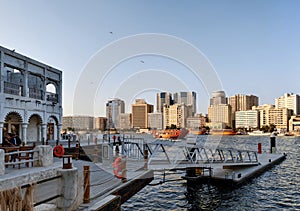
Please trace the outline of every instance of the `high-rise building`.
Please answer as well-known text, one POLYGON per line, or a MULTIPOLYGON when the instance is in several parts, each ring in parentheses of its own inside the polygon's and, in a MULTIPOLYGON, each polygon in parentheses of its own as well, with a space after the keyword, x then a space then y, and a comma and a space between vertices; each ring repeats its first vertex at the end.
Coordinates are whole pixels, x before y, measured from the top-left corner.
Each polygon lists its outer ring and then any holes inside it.
POLYGON ((217 105, 211 105, 208 109, 208 118, 209 122, 215 123, 216 122, 221 122, 226 124, 227 126, 232 127, 232 121, 231 116, 232 118, 231 111, 231 106, 227 104, 219 104, 217 105))
POLYGON ((148 116, 148 127, 151 129, 156 129, 160 130, 163 129, 163 116, 161 112, 158 112, 154 113, 149 113, 148 116))
POLYGON ((248 110, 246 111, 236 111, 235 115, 236 119, 236 128, 244 128, 251 129, 249 128, 255 129, 260 127, 259 120, 259 111, 257 110, 248 110))
POLYGON ((178 92, 173 94, 173 98, 174 104, 184 104, 189 107, 189 110, 187 115, 192 116, 194 116, 196 113, 197 106, 196 103, 196 92, 178 92))
POLYGON ((235 115, 236 111, 244 111, 251 110, 252 106, 258 106, 259 100, 257 96, 251 95, 246 95, 238 94, 228 98, 228 104, 231 105, 232 109, 232 123, 233 127, 237 127, 235 124, 235 119, 236 121, 235 115))
POLYGON ((96 117, 94 121, 94 129, 104 131, 107 127, 106 128, 107 118, 105 117, 96 117))
POLYGON ((113 98, 115 99, 109 99, 107 103, 106 104, 106 110, 107 124, 107 128, 113 128, 120 129, 120 114, 125 112, 125 105, 124 101, 117 98, 113 98))
POLYGON ((215 91, 213 92, 212 93, 212 97, 210 100, 210 105, 208 109, 208 121, 213 124, 209 124, 212 125, 218 123, 225 123, 223 124, 218 124, 221 125, 225 125, 231 127, 232 127, 232 110, 231 106, 227 104, 227 100, 224 91, 215 91))
POLYGON ((132 106, 132 124, 133 128, 137 128, 144 129, 148 127, 148 113, 152 113, 153 111, 153 105, 147 104, 145 100, 143 99, 136 99, 135 105, 134 103, 132 106))
POLYGON ((278 108, 287 108, 293 110, 293 115, 300 115, 300 96, 297 94, 293 94, 285 93, 284 96, 282 96, 278 98, 275 99, 275 107, 278 108))
POLYGON ((157 105, 156 109, 157 107, 157 112, 161 112, 162 114, 163 110, 163 106, 164 104, 168 105, 172 105, 173 104, 172 99, 172 97, 170 93, 168 92, 160 92, 162 93, 157 93, 156 100, 157 105))
POLYGON ((210 106, 222 104, 227 104, 227 100, 225 94, 225 92, 223 91, 215 91, 213 92, 212 93, 212 98, 210 100, 210 106))
POLYGON ((289 120, 291 117, 293 112, 291 109, 285 108, 280 108, 276 109, 276 108, 274 109, 270 109, 269 112, 269 122, 270 126, 271 124, 275 125, 277 129, 283 129, 286 131, 290 130, 289 129, 289 120))
POLYGON ((171 106, 164 105, 163 110, 163 128, 170 127, 173 125, 174 125, 178 128, 184 128, 186 127, 187 113, 187 107, 183 102, 182 104, 178 104, 170 105, 171 106))
POLYGON ((275 106, 273 105, 266 104, 264 105, 258 106, 254 106, 253 105, 252 110, 257 110, 259 111, 260 121, 260 127, 265 126, 269 126, 272 124, 276 126, 277 127, 275 128, 288 130, 289 126, 289 122, 288 122, 291 116, 293 111, 291 109, 283 108, 275 108, 275 106))
POLYGON ((64 116, 62 119, 63 125, 63 129, 66 129, 71 128, 77 130, 75 131, 82 130, 93 130, 94 128, 94 117, 88 116, 81 116, 77 115, 79 116, 64 116))
POLYGON ((132 121, 132 117, 131 113, 121 113, 120 116, 120 129, 123 130, 127 130, 131 129, 132 121))

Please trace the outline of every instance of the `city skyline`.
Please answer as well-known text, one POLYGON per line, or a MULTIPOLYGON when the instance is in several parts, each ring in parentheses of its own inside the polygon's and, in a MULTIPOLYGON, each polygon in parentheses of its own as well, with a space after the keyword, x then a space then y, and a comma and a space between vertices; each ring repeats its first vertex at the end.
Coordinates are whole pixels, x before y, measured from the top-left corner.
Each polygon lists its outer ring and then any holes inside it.
MULTIPOLYGON (((300 31, 298 22, 300 2, 291 0, 283 2, 275 1, 226 1, 222 2, 212 1, 194 1, 190 2, 158 1, 145 2, 137 1, 126 2, 120 1, 92 1, 85 3, 76 0, 71 3, 67 1, 38 2, 29 0, 25 2, 19 1, 1 1, 1 5, 4 9, 0 15, 0 22, 3 29, 0 35, 0 45, 57 68, 63 71, 63 115, 82 115, 105 116, 105 101, 111 97, 124 98, 127 105, 132 103, 134 98, 145 98, 151 104, 155 105, 155 97, 153 93, 169 90, 170 92, 187 91, 197 91, 197 113, 206 113, 211 93, 210 84, 206 83, 205 74, 196 75, 187 64, 169 54, 139 54, 129 57, 120 58, 101 82, 86 80, 85 87, 92 87, 96 92, 87 102, 74 100, 77 84, 90 61, 107 46, 111 46, 119 41, 132 36, 149 33, 170 36, 194 47, 211 67, 214 78, 219 83, 218 87, 224 89, 228 97, 238 93, 252 94, 260 97, 260 104, 268 104, 273 103, 275 98, 285 93, 299 93, 298 80, 300 75, 299 42, 300 31), (74 105, 80 105, 85 113, 74 113, 74 105), (85 106, 94 104, 93 110, 85 106), (130 95, 123 94, 123 90, 127 91, 130 95)), ((181 48, 177 49, 175 44, 169 48, 176 53, 180 54, 181 48)), ((158 42, 152 46, 160 47, 158 42)), ((206 69, 201 66, 200 73, 206 69)), ((99 71, 105 64, 100 64, 99 71)), ((195 54, 187 54, 189 58, 195 54)))

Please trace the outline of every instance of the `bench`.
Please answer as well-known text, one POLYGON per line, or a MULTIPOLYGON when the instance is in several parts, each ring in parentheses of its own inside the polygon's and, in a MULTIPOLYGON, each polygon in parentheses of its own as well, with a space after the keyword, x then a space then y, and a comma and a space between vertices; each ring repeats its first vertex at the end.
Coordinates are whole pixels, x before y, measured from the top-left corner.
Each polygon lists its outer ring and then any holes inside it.
POLYGON ((5 165, 6 169, 9 165, 12 165, 14 169, 15 165, 18 165, 19 169, 21 164, 25 164, 27 168, 28 167, 29 167, 30 162, 32 167, 33 167, 33 162, 35 161, 33 157, 34 151, 35 153, 34 147, 36 146, 22 146, 18 147, 0 147, 1 150, 2 148, 5 152, 5 165))

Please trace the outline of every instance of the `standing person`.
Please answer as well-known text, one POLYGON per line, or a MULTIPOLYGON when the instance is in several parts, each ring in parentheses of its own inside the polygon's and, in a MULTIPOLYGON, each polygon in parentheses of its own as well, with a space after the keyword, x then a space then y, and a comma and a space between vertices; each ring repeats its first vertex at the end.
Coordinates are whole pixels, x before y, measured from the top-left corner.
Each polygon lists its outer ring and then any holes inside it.
POLYGON ((270 151, 271 153, 275 153, 276 151, 276 143, 277 129, 275 128, 271 134, 270 137, 270 151))

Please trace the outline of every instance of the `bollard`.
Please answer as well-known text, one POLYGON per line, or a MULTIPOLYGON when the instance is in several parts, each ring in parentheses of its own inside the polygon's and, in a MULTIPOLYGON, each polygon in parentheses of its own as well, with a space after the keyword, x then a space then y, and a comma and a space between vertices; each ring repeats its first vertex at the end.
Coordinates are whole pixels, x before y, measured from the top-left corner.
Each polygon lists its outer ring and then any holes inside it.
POLYGON ((63 169, 72 169, 72 155, 64 155, 62 156, 63 160, 63 169))
POLYGON ((89 203, 90 201, 90 166, 84 166, 84 194, 83 203, 89 203))
POLYGON ((258 143, 258 154, 261 154, 262 152, 262 147, 261 143, 258 143))
POLYGON ((76 146, 76 150, 75 159, 78 160, 79 158, 79 144, 77 141, 76 146))
POLYGON ((148 150, 144 150, 144 169, 147 170, 148 170, 148 150))
POLYGON ((70 136, 68 139, 68 146, 69 150, 71 148, 70 144, 71 146, 70 140, 70 136))

